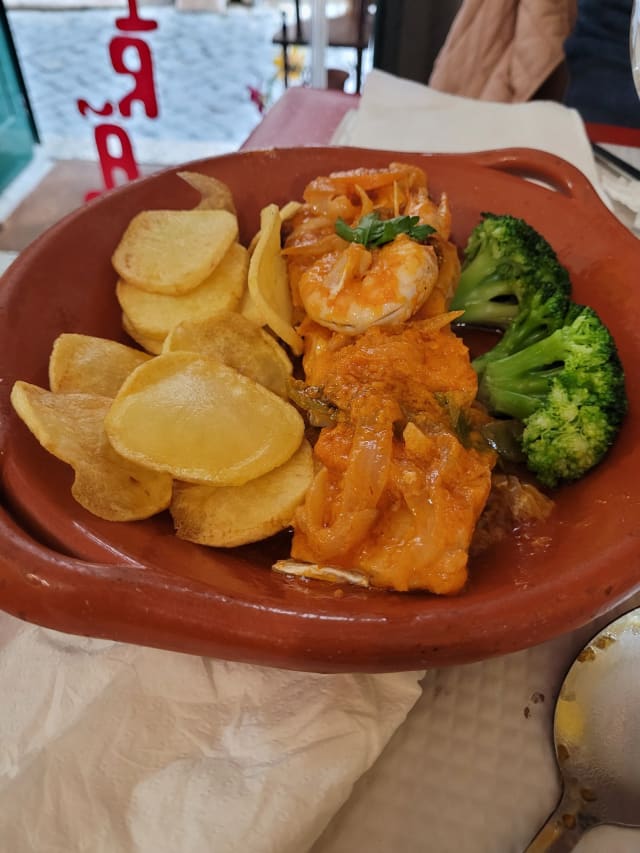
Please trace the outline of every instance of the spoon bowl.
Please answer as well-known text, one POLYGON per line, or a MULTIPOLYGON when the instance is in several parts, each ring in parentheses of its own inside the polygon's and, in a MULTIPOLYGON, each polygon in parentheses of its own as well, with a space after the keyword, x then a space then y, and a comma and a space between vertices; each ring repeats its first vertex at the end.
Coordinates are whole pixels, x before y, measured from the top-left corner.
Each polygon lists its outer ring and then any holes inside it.
POLYGON ((563 783, 563 794, 557 807, 527 849, 525 853, 559 853, 573 849, 584 832, 599 824, 640 827, 640 608, 636 608, 613 621, 599 632, 580 652, 568 672, 561 687, 555 710, 554 725, 555 752, 563 783))

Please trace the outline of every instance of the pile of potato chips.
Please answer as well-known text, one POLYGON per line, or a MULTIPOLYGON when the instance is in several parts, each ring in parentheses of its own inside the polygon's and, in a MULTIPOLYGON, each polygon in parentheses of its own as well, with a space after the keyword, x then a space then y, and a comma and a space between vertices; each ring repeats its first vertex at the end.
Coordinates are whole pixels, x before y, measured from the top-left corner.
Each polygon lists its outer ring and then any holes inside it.
POLYGON ((261 212, 260 229, 248 249, 240 244, 234 202, 229 189, 214 178, 194 173, 179 173, 202 195, 198 206, 189 210, 147 210, 131 220, 111 258, 117 275, 116 296, 122 311, 123 328, 142 350, 110 340, 79 334, 61 334, 54 343, 49 362, 49 390, 18 380, 11 393, 13 407, 44 448, 74 469, 73 497, 98 517, 114 521, 143 519, 169 508, 178 537, 206 545, 230 547, 265 538, 288 526, 313 477, 312 451, 304 436, 304 420, 287 398, 287 384, 294 368, 282 341, 297 355, 303 345, 291 322, 291 303, 285 263, 280 251, 280 223, 295 210, 295 204, 282 209, 270 204, 261 212))

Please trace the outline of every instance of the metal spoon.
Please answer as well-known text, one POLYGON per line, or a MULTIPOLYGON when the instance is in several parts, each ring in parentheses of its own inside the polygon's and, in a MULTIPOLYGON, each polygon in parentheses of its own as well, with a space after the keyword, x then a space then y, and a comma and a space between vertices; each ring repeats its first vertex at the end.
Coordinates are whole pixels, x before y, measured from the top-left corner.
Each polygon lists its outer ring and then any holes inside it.
POLYGON ((572 850, 586 831, 601 823, 640 828, 640 607, 618 618, 598 633, 577 656, 562 685, 555 709, 554 734, 556 757, 563 780, 563 794, 557 807, 526 849, 525 853, 565 853, 572 850))

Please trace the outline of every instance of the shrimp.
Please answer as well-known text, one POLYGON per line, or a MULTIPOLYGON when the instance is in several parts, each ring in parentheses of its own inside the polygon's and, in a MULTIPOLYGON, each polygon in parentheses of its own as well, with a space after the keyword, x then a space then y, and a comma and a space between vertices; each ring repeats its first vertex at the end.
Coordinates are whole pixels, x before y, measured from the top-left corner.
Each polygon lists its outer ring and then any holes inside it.
POLYGON ((430 197, 426 188, 418 188, 409 198, 404 210, 405 215, 413 216, 417 215, 421 224, 431 225, 442 239, 448 240, 451 232, 451 212, 447 195, 443 192, 437 205, 430 197))
POLYGON ((487 500, 497 456, 476 439, 483 414, 473 414, 478 382, 465 345, 449 326, 461 313, 447 310, 461 270, 457 248, 450 240, 451 214, 446 193, 432 201, 426 174, 418 167, 392 162, 387 169, 358 169, 317 178, 305 190, 304 203, 286 227, 284 248, 293 303, 303 316, 296 328, 304 343, 302 366, 305 378, 295 390, 297 403, 311 413, 319 430, 313 449, 315 468, 313 481, 292 519, 291 559, 304 576, 354 580, 378 588, 401 590, 425 589, 438 594, 457 593, 467 581, 469 549, 475 526, 487 500), (435 230, 422 243, 402 233, 380 247, 375 239, 350 243, 334 225, 339 216, 352 229, 366 217, 383 221, 412 216, 435 230))
POLYGON ((371 326, 406 321, 420 308, 429 296, 438 278, 439 268, 438 258, 432 246, 418 243, 401 233, 392 242, 370 250, 360 244, 352 243, 345 249, 326 253, 304 271, 298 282, 298 293, 307 315, 321 325, 338 332, 352 335, 361 333, 371 326))
POLYGON ((446 311, 459 279, 461 264, 456 247, 453 243, 440 239, 433 239, 432 243, 439 260, 439 275, 431 294, 413 318, 415 321, 440 314, 446 311))

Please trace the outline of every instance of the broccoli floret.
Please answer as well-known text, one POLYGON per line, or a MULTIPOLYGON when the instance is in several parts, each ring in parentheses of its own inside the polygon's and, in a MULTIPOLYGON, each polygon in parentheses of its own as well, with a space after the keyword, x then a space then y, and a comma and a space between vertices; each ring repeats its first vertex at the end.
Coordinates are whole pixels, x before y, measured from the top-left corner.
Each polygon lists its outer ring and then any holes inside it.
POLYGON ((536 281, 531 280, 524 286, 519 305, 519 310, 513 321, 506 329, 501 338, 492 349, 474 359, 473 365, 480 376, 489 362, 514 353, 546 337, 564 324, 567 311, 570 305, 570 287, 568 273, 559 263, 554 262, 542 268, 536 281))
POLYGON ((623 369, 612 336, 593 309, 572 303, 565 318, 565 323, 546 337, 514 353, 487 363, 479 383, 478 396, 492 414, 516 418, 524 424, 521 443, 527 465, 544 485, 551 486, 578 478, 600 461, 615 439, 627 409, 623 369))
POLYGON ((524 220, 512 216, 483 213, 481 221, 472 231, 465 249, 459 282, 450 306, 451 310, 464 310, 461 322, 507 330, 496 348, 475 360, 474 366, 481 374, 488 361, 517 351, 546 336, 561 325, 570 302, 571 289, 569 275, 546 240, 524 220))

